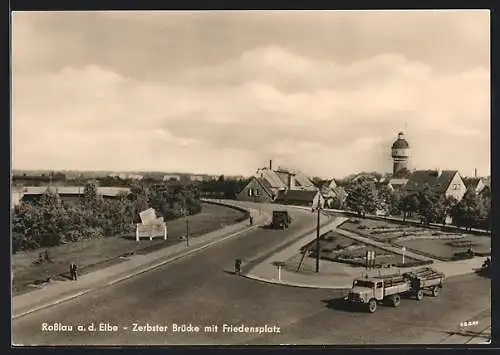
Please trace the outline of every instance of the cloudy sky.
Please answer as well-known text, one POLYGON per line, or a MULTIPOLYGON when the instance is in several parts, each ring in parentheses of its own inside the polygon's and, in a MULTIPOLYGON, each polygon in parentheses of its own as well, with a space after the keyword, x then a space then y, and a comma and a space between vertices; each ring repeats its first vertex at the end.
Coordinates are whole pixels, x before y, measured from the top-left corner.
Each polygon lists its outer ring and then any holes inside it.
POLYGON ((490 48, 488 11, 393 11, 389 12, 357 11, 276 11, 204 12, 17 12, 12 15, 12 52, 13 82, 12 141, 14 169, 148 170, 224 174, 252 174, 271 158, 279 165, 295 168, 312 175, 341 177, 356 171, 391 171, 390 145, 402 129, 413 149, 410 167, 418 169, 435 168, 458 169, 465 175, 472 175, 475 167, 484 175, 490 174, 490 48))

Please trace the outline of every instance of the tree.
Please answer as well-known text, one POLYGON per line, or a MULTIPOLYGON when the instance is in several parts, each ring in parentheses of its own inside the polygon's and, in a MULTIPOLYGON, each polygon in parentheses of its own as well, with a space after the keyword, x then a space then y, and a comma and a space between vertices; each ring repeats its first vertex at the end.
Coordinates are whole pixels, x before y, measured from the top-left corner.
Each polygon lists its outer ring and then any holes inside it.
POLYGON ((446 198, 444 195, 440 196, 440 201, 441 211, 439 218, 444 226, 446 223, 446 218, 451 215, 452 208, 459 202, 452 196, 446 196, 446 198))
POLYGON ((400 201, 399 208, 403 214, 403 221, 405 221, 407 217, 412 215, 413 212, 417 212, 419 205, 419 201, 417 195, 413 193, 404 192, 401 196, 400 201))
POLYGON ((458 226, 464 227, 468 230, 477 225, 480 219, 481 215, 481 206, 480 201, 477 195, 474 190, 468 190, 465 194, 461 201, 456 204, 451 210, 451 214, 453 219, 453 223, 458 226))
POLYGON ((392 215, 400 215, 401 213, 401 200, 403 196, 403 195, 400 191, 396 190, 392 191, 392 192, 390 196, 389 203, 389 214, 392 215))
POLYGON ((374 213, 377 208, 377 195, 375 185, 373 182, 366 179, 360 179, 350 185, 347 190, 348 194, 345 203, 347 208, 356 212, 360 216, 364 217, 368 213, 374 213))
POLYGON ((434 192, 433 192, 429 186, 425 186, 422 190, 418 192, 417 196, 418 200, 418 211, 421 218, 421 221, 425 224, 436 222, 442 214, 444 208, 442 204, 443 201, 439 199, 439 196, 434 192))
POLYGON ((384 185, 379 185, 377 191, 377 199, 378 209, 382 210, 386 216, 390 214, 391 208, 391 201, 393 193, 393 192, 387 185, 383 184, 384 185))

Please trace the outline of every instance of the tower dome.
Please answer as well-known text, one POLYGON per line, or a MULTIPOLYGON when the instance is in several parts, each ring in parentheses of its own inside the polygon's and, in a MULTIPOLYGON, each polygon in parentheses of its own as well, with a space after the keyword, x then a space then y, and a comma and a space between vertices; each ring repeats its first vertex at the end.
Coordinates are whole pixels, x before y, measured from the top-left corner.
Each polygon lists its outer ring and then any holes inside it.
POLYGON ((401 131, 398 135, 398 139, 393 143, 392 148, 393 149, 409 149, 409 144, 405 138, 404 137, 404 133, 402 132, 401 131))
POLYGON ((397 140, 393 144, 391 148, 391 155, 393 159, 393 174, 397 176, 400 171, 402 173, 408 170, 408 162, 410 155, 410 148, 409 144, 405 138, 403 132, 399 132, 397 140))

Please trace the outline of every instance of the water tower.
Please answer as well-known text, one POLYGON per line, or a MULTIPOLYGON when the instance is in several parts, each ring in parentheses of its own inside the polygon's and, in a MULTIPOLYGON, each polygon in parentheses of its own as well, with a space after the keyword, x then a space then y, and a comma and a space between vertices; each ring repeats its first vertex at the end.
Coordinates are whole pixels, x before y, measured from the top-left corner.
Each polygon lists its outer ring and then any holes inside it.
POLYGON ((393 169, 393 175, 396 175, 403 170, 408 170, 408 162, 410 155, 410 147, 404 136, 403 132, 398 133, 398 139, 393 143, 392 147, 393 169))

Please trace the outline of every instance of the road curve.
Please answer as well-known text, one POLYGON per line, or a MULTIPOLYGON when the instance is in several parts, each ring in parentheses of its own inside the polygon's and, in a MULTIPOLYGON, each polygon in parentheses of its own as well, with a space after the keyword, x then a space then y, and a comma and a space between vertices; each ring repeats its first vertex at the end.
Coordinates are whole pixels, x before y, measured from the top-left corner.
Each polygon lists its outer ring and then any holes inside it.
MULTIPOLYGON (((202 252, 125 281, 53 307, 13 320, 13 343, 19 345, 94 345, 245 344, 332 344, 437 343, 462 321, 488 310, 490 306, 490 281, 474 274, 451 279, 439 298, 427 298, 421 302, 404 299, 400 308, 381 307, 375 314, 360 313, 345 309, 335 299, 344 295, 343 291, 304 289, 262 283, 233 275, 224 271, 231 268, 235 256, 251 261, 308 228, 314 228, 315 216, 309 212, 290 209, 294 222, 288 232, 258 229, 236 239, 225 241, 202 252), (236 326, 242 325, 264 327, 269 334, 222 332, 223 323, 236 326), (76 324, 87 326, 93 322, 119 326, 118 331, 77 331, 76 324), (133 331, 134 324, 165 325, 171 328, 166 332, 151 332, 133 331), (172 323, 201 326, 201 332, 172 332, 172 323), (50 326, 56 323, 75 326, 72 331, 51 331, 49 326, 43 332, 44 323, 50 326), (218 332, 205 332, 203 326, 218 325, 218 332)), ((263 211, 271 211, 271 206, 263 206, 263 211)))

